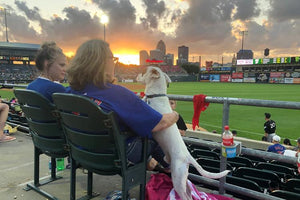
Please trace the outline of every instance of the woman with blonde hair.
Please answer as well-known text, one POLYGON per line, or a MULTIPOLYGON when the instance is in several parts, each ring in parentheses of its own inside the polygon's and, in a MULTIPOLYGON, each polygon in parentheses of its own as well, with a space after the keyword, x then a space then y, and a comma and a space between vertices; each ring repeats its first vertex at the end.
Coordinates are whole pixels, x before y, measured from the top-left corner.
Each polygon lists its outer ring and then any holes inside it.
POLYGON ((61 48, 58 47, 55 42, 44 42, 36 55, 35 63, 36 61, 36 66, 40 73, 39 77, 29 84, 27 88, 28 89, 36 91, 40 93, 52 102, 52 94, 56 92, 65 92, 65 87, 59 83, 64 80, 65 77, 67 60, 61 48))
POLYGON ((139 162, 141 153, 141 137, 146 137, 150 138, 149 143, 150 150, 149 153, 158 161, 166 167, 167 165, 163 160, 163 154, 159 146, 152 138, 152 133, 167 128, 178 121, 178 113, 176 112, 168 113, 163 115, 154 110, 131 91, 119 85, 114 84, 115 80, 114 74, 115 64, 117 60, 113 55, 106 41, 94 39, 83 43, 78 49, 75 56, 71 62, 67 71, 68 75, 68 80, 70 84, 69 92, 72 93, 86 96, 94 100, 101 108, 104 112, 114 111, 118 117, 120 126, 122 130, 131 130, 137 134, 137 136, 130 139, 128 142, 127 152, 129 160, 134 163, 139 162))

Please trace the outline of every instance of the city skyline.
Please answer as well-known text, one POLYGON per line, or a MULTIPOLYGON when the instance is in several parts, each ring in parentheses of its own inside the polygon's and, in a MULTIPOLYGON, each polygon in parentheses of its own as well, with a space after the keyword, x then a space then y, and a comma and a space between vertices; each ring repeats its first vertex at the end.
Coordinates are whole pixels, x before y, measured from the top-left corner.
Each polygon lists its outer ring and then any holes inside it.
POLYGON ((10 42, 29 43, 40 44, 44 41, 54 40, 61 47, 68 56, 73 55, 80 44, 89 39, 98 38, 103 39, 104 28, 100 21, 101 15, 106 14, 109 20, 106 26, 106 39, 115 55, 119 57, 121 62, 139 64, 139 51, 144 50, 149 51, 156 48, 157 41, 163 40, 166 45, 166 52, 173 54, 177 60, 177 48, 182 45, 189 47, 189 57, 202 57, 202 63, 209 60, 220 62, 224 57, 224 62, 231 62, 232 57, 242 48, 242 37, 241 32, 247 31, 243 39, 243 48, 252 50, 255 58, 263 57, 265 47, 270 49, 270 57, 285 56, 299 56, 299 42, 296 37, 300 34, 300 1, 296 0, 277 1, 273 0, 172 0, 165 1, 153 0, 75 0, 71 1, 65 0, 56 0, 48 1, 30 0, 24 1, 18 0, 12 1, 0 2, 0 31, 0 41, 6 41, 4 11, 4 7, 7 14, 8 38, 10 42))

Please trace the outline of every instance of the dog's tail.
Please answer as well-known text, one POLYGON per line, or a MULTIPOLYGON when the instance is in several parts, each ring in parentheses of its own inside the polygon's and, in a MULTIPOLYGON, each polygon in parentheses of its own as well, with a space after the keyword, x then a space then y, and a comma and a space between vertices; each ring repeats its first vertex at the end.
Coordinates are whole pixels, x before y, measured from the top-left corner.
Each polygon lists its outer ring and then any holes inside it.
POLYGON ((222 177, 227 175, 230 171, 231 170, 225 170, 222 172, 216 173, 212 173, 207 171, 202 168, 192 156, 190 156, 190 164, 192 164, 202 176, 207 177, 207 178, 218 179, 222 177))

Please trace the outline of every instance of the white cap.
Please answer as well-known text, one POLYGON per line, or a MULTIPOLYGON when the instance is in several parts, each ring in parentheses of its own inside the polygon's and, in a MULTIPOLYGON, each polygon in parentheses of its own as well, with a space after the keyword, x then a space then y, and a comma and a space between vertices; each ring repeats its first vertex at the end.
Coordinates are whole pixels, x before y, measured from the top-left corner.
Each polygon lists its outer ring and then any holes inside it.
POLYGON ((281 139, 280 136, 276 135, 274 136, 273 137, 273 141, 280 142, 281 139))

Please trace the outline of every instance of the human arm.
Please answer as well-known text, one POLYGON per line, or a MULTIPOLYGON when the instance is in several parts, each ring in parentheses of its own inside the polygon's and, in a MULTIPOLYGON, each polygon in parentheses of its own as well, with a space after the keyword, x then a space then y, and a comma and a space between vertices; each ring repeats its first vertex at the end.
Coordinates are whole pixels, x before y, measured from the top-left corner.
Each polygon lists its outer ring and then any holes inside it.
POLYGON ((167 128, 175 123, 176 123, 179 118, 179 114, 175 111, 171 112, 173 113, 169 113, 163 114, 163 115, 161 119, 157 125, 152 129, 152 132, 155 132, 160 131, 167 128))

